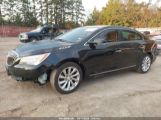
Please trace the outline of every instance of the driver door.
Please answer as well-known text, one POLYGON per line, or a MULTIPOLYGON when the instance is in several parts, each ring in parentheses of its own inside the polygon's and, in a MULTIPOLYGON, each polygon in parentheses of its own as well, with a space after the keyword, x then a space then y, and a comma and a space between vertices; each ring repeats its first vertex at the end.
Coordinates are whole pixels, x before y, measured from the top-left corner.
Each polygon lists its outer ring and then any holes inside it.
POLYGON ((85 56, 83 61, 87 71, 87 74, 91 74, 91 76, 103 72, 115 69, 117 68, 116 63, 117 63, 116 61, 121 58, 118 58, 119 50, 116 48, 120 48, 119 47, 118 39, 120 38, 119 33, 117 30, 112 29, 110 30, 106 30, 99 34, 90 41, 92 41, 97 43, 96 47, 95 48, 91 48, 88 46, 86 46, 85 56))
POLYGON ((50 37, 51 32, 50 34, 51 28, 46 27, 46 28, 43 29, 41 33, 43 39, 49 39, 50 37))

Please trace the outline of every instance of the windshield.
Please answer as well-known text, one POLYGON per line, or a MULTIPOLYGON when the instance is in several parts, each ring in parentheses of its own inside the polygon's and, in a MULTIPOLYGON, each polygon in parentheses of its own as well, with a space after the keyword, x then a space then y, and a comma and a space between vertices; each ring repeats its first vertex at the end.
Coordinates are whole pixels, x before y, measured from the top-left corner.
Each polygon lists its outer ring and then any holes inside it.
POLYGON ((89 36, 95 31, 99 28, 97 27, 80 27, 82 28, 78 28, 74 29, 71 31, 55 38, 56 40, 60 40, 65 42, 78 43, 80 42, 89 36))
POLYGON ((33 32, 41 32, 43 28, 41 27, 40 27, 36 28, 37 29, 30 31, 33 32))

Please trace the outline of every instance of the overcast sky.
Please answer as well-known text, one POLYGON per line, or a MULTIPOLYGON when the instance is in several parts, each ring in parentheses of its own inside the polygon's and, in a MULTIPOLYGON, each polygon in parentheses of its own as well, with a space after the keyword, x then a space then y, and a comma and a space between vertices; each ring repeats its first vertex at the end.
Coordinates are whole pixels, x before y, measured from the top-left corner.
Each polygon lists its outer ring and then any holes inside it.
MULTIPOLYGON (((84 8, 85 6, 86 14, 88 14, 94 9, 95 5, 97 9, 101 10, 102 7, 106 6, 106 3, 109 1, 107 0, 82 0, 83 2, 84 8)), ((137 0, 135 1, 142 2, 144 1, 145 2, 149 0, 137 0)), ((152 0, 152 2, 155 2, 157 0, 152 0)), ((160 2, 160 4, 161 4, 161 3, 160 2)), ((160 0, 160 1, 161 1, 161 0, 160 0)))

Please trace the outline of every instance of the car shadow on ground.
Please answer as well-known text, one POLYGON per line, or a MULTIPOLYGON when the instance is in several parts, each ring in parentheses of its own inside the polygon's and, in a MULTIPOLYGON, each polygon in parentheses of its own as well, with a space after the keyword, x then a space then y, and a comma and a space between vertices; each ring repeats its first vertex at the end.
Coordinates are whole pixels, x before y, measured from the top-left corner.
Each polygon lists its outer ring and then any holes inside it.
MULTIPOLYGON (((79 87, 76 91, 79 92, 81 92, 82 89, 85 89, 91 86, 91 85, 95 85, 101 82, 101 83, 106 81, 113 80, 118 78, 121 79, 120 76, 128 75, 130 73, 136 73, 132 70, 124 70, 120 71, 109 73, 104 74, 92 77, 87 77, 83 80, 82 81, 79 87)), ((55 90, 52 89, 50 83, 50 81, 47 82, 47 84, 41 86, 38 84, 33 82, 28 81, 24 82, 19 82, 15 83, 20 87, 18 88, 23 89, 23 91, 41 92, 43 94, 49 93, 53 93, 58 95, 59 93, 55 90)), ((12 77, 11 79, 13 79, 12 77)))

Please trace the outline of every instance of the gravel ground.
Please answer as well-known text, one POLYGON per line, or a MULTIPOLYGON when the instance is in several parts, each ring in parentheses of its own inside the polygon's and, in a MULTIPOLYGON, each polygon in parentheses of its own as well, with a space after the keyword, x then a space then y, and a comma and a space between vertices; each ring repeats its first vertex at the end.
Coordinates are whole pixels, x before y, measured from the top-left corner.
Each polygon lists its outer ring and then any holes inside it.
POLYGON ((0 38, 0 75, 1 79, 0 88, 0 117, 37 117, 73 117, 71 116, 80 117, 161 117, 161 57, 159 56, 149 72, 150 73, 144 74, 137 73, 133 71, 127 71, 117 72, 109 74, 102 76, 98 76, 94 78, 90 78, 89 80, 84 80, 81 85, 77 91, 71 94, 67 95, 62 95, 56 92, 56 90, 52 90, 49 83, 43 86, 39 86, 31 82, 18 82, 7 76, 6 74, 4 65, 5 63, 7 51, 8 51, 16 47, 19 43, 17 38, 0 38))

